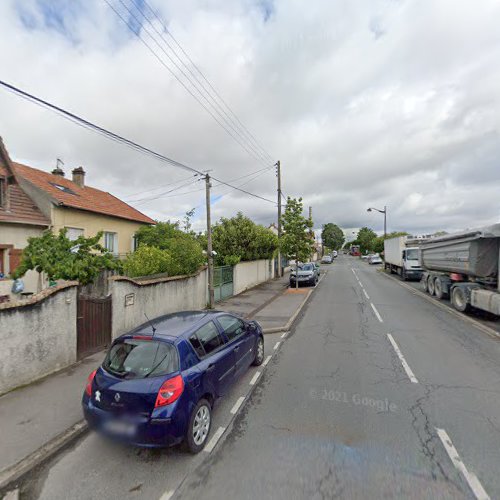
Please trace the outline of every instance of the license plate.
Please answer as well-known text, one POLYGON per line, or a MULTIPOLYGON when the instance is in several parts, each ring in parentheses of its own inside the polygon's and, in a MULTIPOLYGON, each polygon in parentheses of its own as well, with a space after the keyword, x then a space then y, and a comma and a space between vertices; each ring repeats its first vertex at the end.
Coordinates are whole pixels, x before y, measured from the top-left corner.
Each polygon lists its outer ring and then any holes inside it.
POLYGON ((136 433, 136 428, 135 424, 134 424, 120 420, 107 420, 104 425, 104 430, 108 431, 109 433, 124 436, 132 436, 136 433))

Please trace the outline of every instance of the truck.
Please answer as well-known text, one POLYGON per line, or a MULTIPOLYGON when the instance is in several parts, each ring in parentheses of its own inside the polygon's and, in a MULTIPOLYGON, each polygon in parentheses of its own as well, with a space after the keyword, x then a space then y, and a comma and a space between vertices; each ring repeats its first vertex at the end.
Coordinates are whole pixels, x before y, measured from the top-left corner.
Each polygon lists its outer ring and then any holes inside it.
POLYGON ((360 246, 358 245, 351 245, 349 253, 353 256, 359 256, 361 255, 360 246))
POLYGON ((392 273, 397 273, 405 280, 413 279, 420 280, 422 276, 423 272, 420 261, 419 250, 425 239, 411 236, 400 236, 384 240, 384 267, 392 273))
POLYGON ((455 309, 462 312, 466 312, 472 307, 500 316, 500 283, 499 276, 500 244, 500 223, 489 226, 434 238, 424 243, 421 248, 421 260, 424 271, 422 278, 423 287, 428 294, 440 299, 450 298, 452 304, 455 309))

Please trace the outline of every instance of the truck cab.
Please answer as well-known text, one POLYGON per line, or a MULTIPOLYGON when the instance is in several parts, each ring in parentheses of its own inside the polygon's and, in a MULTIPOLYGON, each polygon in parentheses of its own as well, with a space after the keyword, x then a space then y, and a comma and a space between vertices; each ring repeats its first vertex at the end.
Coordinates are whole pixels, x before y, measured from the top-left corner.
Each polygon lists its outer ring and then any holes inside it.
POLYGON ((402 250, 402 264, 403 262, 402 277, 405 278, 420 279, 422 275, 423 271, 420 260, 419 249, 418 247, 410 247, 402 250))

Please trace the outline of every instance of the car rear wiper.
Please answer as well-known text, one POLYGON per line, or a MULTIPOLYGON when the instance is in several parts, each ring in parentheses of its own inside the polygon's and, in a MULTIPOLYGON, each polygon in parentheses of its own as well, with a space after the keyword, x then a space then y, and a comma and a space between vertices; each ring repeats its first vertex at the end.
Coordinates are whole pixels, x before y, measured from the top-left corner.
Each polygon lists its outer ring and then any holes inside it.
POLYGON ((154 372, 164 361, 170 354, 170 352, 167 352, 159 362, 155 365, 154 366, 149 373, 144 376, 144 378, 146 378, 154 372))

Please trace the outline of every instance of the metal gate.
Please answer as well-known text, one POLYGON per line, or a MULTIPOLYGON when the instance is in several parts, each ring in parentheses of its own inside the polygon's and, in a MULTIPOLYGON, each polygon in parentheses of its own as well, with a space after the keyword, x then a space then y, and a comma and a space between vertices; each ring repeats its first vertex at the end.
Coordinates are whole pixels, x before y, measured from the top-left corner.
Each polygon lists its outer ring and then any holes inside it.
POLYGON ((233 295, 233 266, 222 266, 214 268, 214 290, 215 302, 220 301, 233 295))
POLYGON ((77 357, 80 359, 95 352, 102 349, 110 344, 112 335, 111 329, 112 313, 112 302, 111 296, 103 298, 94 298, 79 296, 77 304, 77 357))

